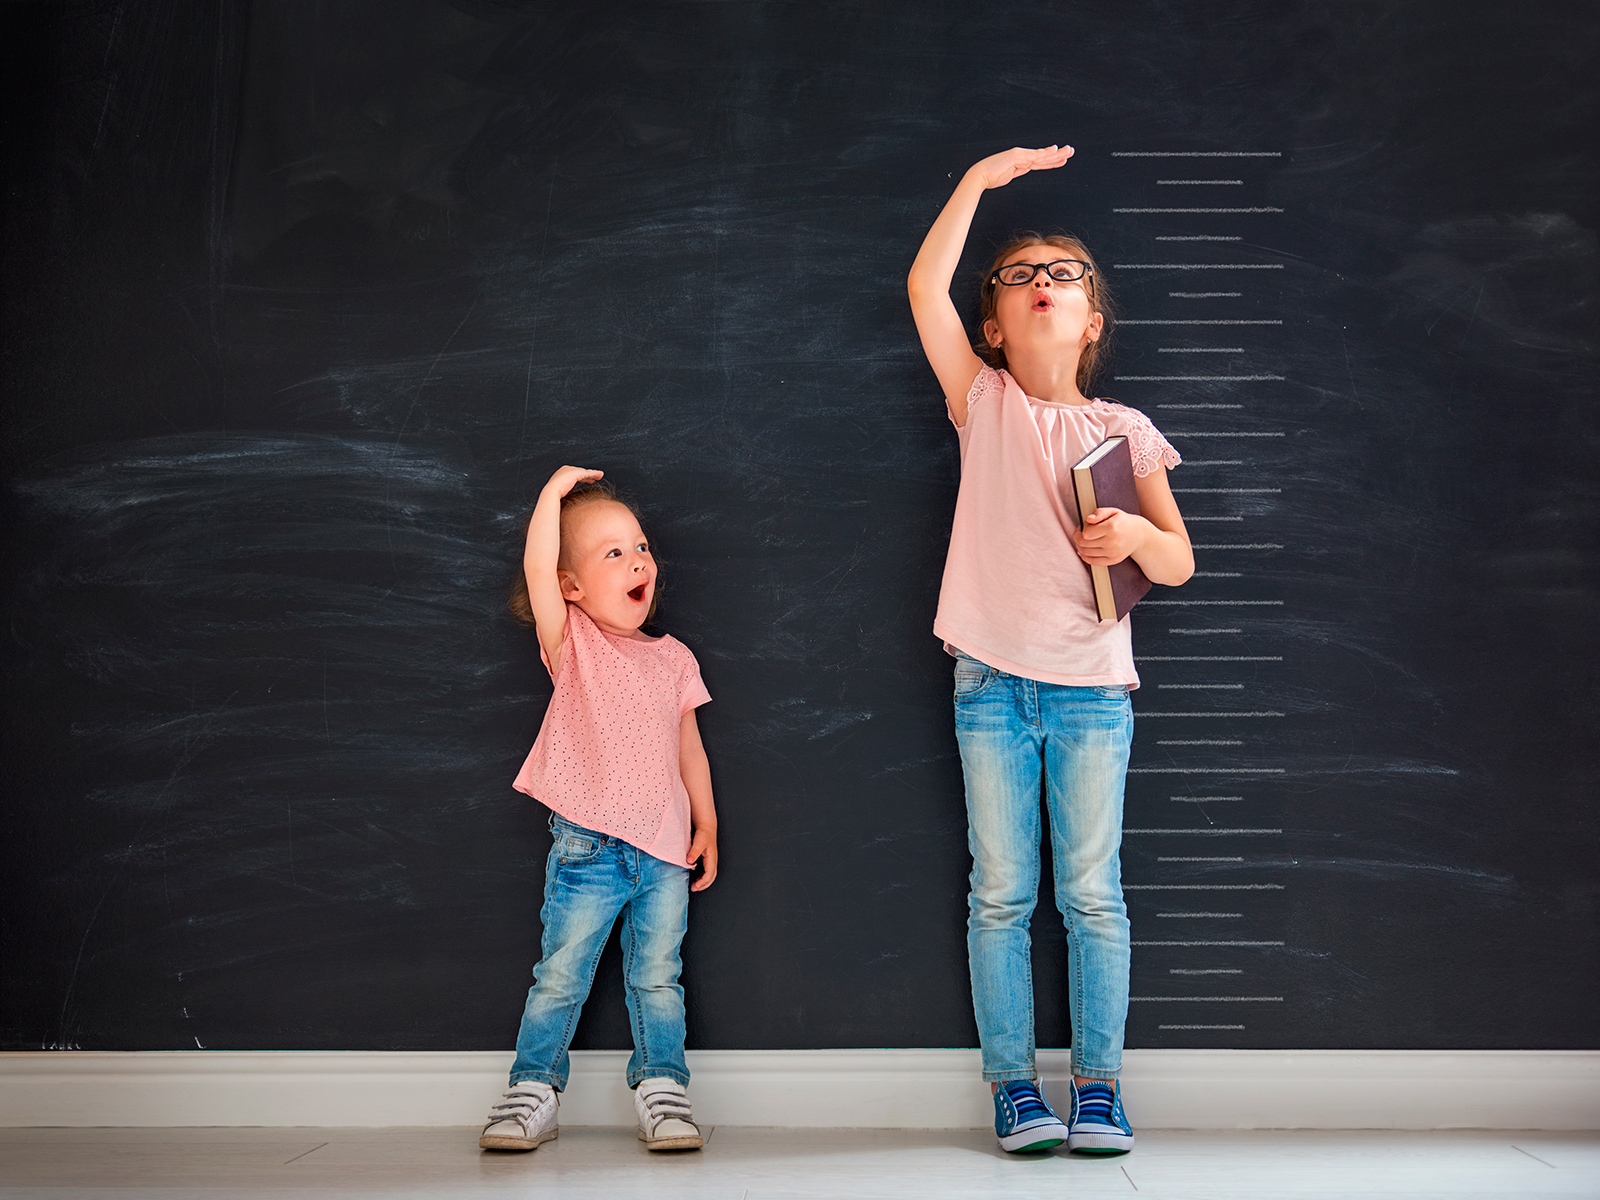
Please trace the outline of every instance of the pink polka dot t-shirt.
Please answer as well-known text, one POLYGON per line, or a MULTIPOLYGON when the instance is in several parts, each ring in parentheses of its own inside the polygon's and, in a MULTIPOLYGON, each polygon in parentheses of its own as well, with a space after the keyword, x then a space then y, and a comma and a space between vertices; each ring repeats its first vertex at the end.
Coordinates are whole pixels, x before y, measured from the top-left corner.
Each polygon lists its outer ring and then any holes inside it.
POLYGON ((578 825, 617 837, 662 860, 686 867, 691 838, 689 798, 678 768, 682 714, 710 701, 692 651, 671 636, 648 640, 606 634, 579 606, 569 603, 559 671, 554 675, 554 692, 539 734, 513 786, 578 825))

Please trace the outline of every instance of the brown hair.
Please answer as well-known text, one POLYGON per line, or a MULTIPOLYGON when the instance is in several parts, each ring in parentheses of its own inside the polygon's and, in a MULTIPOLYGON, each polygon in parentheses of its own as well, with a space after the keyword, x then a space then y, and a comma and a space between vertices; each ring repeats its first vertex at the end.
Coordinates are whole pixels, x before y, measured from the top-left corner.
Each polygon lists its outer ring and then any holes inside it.
POLYGON ((974 351, 989 365, 998 369, 1006 368, 1006 360, 1003 346, 990 346, 983 328, 994 317, 999 286, 993 279, 994 273, 1017 251, 1033 246, 1048 246, 1089 264, 1085 290, 1089 298, 1091 313, 1099 312, 1104 320, 1098 340, 1087 340, 1079 359, 1076 382, 1080 390, 1087 396, 1092 395, 1090 387, 1107 354, 1113 323, 1113 307, 1107 282, 1087 247, 1077 238, 1062 234, 1042 235, 1031 231, 1018 234, 998 250, 983 280, 979 316, 979 335, 973 344, 974 351))
MULTIPOLYGON (((630 501, 619 496, 611 484, 603 480, 576 484, 560 502, 560 549, 558 555, 558 569, 566 569, 568 561, 569 530, 572 514, 600 502, 616 503, 627 509, 643 526, 642 517, 637 507, 630 501)), ((513 579, 507 605, 512 617, 523 625, 537 626, 532 609, 525 570, 520 565, 513 579)), ((650 608, 644 623, 649 625, 655 618, 661 593, 659 573, 650 608)), ((528 522, 521 524, 525 531, 528 522)))

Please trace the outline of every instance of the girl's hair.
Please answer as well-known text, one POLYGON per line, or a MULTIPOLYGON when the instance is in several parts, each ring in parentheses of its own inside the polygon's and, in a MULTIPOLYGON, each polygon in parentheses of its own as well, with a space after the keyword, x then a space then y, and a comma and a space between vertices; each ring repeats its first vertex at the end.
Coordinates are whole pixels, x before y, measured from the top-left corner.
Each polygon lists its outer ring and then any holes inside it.
POLYGON ((1025 231, 1016 235, 1011 241, 999 248, 983 280, 979 320, 979 335, 973 344, 974 351, 993 368, 1002 369, 1007 365, 1004 348, 989 345, 983 327, 994 318, 999 285, 992 276, 1006 260, 1018 251, 1036 245, 1050 247, 1089 264, 1085 280, 1091 311, 1100 313, 1104 322, 1099 339, 1087 341, 1079 360, 1076 383, 1084 395, 1092 395, 1091 385, 1107 354, 1113 323, 1113 308, 1108 285, 1087 247, 1077 238, 1060 234, 1044 235, 1025 231))
MULTIPOLYGON (((568 569, 569 528, 574 513, 595 503, 608 502, 623 505, 642 524, 641 514, 633 503, 619 496, 611 484, 603 480, 576 484, 560 502, 560 549, 558 553, 558 569, 568 569)), ((508 609, 515 620, 528 626, 536 626, 536 620, 532 611, 525 570, 519 566, 512 583, 508 600, 508 609)), ((643 623, 648 624, 654 621, 661 593, 661 587, 658 575, 650 609, 643 623)))

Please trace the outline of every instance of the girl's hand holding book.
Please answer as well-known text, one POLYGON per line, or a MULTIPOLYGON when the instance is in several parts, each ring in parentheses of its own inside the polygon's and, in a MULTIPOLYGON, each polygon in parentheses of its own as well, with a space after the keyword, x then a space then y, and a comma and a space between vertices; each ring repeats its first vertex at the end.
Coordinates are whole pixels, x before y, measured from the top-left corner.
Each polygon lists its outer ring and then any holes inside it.
POLYGON ((1145 518, 1116 508, 1100 507, 1087 517, 1083 528, 1069 531, 1073 543, 1083 561, 1092 566, 1112 566, 1130 557, 1145 545, 1153 526, 1145 518))

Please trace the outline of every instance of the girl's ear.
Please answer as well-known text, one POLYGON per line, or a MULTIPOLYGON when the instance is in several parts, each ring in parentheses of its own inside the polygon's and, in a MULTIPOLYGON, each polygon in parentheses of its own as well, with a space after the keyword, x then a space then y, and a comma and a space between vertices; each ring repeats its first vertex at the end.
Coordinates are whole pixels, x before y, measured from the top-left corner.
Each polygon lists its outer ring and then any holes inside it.
POLYGON ((1104 321, 1103 314, 1097 311, 1089 319, 1087 330, 1087 337, 1090 342, 1098 341, 1103 329, 1104 321))
POLYGON ((992 318, 985 321, 982 329, 986 343, 992 348, 998 348, 1002 340, 997 323, 992 318))
POLYGON ((583 598, 583 592, 574 574, 566 569, 558 569, 557 574, 558 585, 563 598, 575 603, 583 598))

